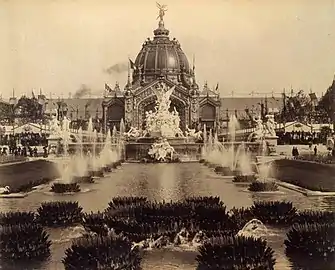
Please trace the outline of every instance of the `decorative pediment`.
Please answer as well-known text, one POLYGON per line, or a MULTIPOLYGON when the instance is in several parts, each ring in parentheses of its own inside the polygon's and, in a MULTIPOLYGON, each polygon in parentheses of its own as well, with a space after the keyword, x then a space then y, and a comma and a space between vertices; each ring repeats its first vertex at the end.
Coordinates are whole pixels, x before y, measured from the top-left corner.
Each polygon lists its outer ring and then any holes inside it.
POLYGON ((124 98, 118 97, 113 97, 109 99, 106 99, 104 100, 102 105, 106 107, 109 107, 115 104, 122 106, 124 106, 124 98))
POLYGON ((204 97, 206 98, 202 98, 199 102, 200 107, 206 104, 209 104, 215 107, 221 106, 220 105, 220 100, 217 100, 210 97, 204 97))

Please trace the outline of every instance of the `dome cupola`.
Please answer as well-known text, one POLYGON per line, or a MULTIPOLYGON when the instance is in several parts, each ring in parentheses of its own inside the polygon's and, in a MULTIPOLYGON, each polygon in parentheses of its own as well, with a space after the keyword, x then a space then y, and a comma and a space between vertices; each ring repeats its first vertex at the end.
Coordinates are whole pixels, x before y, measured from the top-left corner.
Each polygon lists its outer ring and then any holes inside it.
POLYGON ((188 60, 185 54, 182 50, 179 42, 174 38, 171 40, 169 36, 169 31, 165 28, 163 19, 166 10, 164 6, 159 6, 160 10, 158 18, 160 18, 158 28, 153 31, 154 35, 153 39, 148 38, 144 43, 141 50, 137 56, 135 62, 135 69, 133 75, 133 81, 135 85, 138 82, 146 84, 151 82, 159 78, 166 78, 182 85, 187 88, 190 88, 191 82, 192 72, 191 72, 188 60))

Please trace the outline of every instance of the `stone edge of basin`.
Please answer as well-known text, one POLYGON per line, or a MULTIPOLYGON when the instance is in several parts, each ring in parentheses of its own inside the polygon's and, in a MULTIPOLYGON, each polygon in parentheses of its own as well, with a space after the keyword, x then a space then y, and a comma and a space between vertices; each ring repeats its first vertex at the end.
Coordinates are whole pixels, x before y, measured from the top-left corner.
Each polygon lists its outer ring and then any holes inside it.
POLYGON ((297 186, 293 184, 288 183, 279 181, 276 181, 277 184, 282 187, 298 192, 306 196, 335 196, 335 192, 326 192, 316 191, 312 191, 308 189, 297 186))

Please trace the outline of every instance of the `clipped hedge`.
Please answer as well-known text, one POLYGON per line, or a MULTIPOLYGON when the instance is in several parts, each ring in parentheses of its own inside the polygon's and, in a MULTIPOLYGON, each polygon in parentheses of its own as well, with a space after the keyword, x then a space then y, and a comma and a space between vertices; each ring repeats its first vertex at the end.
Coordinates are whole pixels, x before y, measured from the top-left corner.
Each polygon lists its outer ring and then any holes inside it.
POLYGON ((14 262, 35 260, 42 261, 46 259, 50 256, 50 250, 51 242, 47 233, 44 231, 42 227, 35 224, 25 224, 21 225, 0 226, 0 248, 1 260, 6 261, 10 261, 14 262))
POLYGON ((201 246, 199 248, 199 255, 195 258, 198 264, 196 269, 200 270, 217 269, 223 270, 242 269, 252 269, 273 270, 275 263, 274 252, 271 248, 267 246, 267 242, 265 240, 243 237, 219 237, 208 240, 201 246))
POLYGON ((65 251, 65 256, 62 261, 66 270, 85 269, 117 269, 140 270, 141 258, 140 253, 138 249, 132 249, 132 243, 124 237, 110 237, 112 236, 105 237, 97 236, 99 237, 87 237, 75 240, 70 248, 65 251))
POLYGON ((56 201, 58 202, 48 202, 42 203, 40 207, 37 210, 37 221, 42 225, 51 227, 66 226, 80 223, 82 220, 82 208, 78 204, 78 202, 56 201))

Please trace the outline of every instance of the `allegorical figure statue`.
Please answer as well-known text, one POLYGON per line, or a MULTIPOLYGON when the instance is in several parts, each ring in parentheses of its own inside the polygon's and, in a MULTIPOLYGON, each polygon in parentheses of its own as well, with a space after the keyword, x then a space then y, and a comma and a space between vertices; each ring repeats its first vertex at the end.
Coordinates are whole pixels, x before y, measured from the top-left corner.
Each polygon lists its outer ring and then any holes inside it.
POLYGON ((162 5, 156 2, 156 4, 159 10, 159 14, 157 18, 158 19, 159 17, 160 21, 163 21, 163 17, 165 16, 165 12, 167 11, 167 7, 166 5, 162 5))

